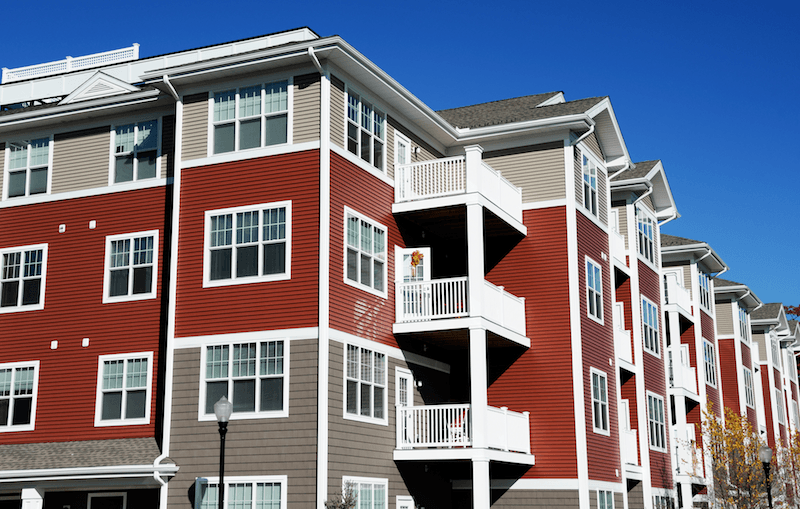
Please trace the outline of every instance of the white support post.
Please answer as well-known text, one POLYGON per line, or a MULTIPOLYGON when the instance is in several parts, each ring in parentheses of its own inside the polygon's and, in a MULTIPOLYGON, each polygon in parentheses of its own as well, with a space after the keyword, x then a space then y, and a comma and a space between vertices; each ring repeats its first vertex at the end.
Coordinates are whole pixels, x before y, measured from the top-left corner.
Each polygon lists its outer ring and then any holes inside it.
POLYGON ((478 449, 487 447, 488 398, 487 391, 487 345, 486 330, 481 328, 470 328, 469 356, 470 370, 470 391, 472 414, 473 448, 478 449))
POLYGON ((478 204, 468 204, 467 209, 467 247, 469 306, 470 316, 482 316, 482 300, 484 289, 484 238, 483 207, 478 204))
POLYGON ((488 459, 481 458, 472 460, 473 480, 473 508, 489 508, 491 504, 491 491, 490 484, 489 461, 488 459))
POLYGON ((43 505, 43 491, 38 488, 23 488, 21 493, 22 505, 21 504, 22 509, 42 509, 43 505))
POLYGON ((478 145, 465 146, 466 185, 466 192, 470 193, 479 191, 479 183, 480 169, 482 162, 482 158, 483 148, 478 145))

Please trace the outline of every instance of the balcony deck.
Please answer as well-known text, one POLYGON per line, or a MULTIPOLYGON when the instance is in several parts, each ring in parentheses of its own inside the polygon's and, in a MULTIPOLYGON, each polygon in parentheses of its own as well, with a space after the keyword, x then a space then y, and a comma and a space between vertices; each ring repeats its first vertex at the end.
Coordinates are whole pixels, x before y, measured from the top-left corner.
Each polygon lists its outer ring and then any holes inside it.
POLYGON ((673 274, 667 274, 665 278, 666 282, 665 289, 665 296, 666 306, 674 305, 675 306, 688 317, 692 317, 692 303, 690 293, 678 282, 677 277, 673 274))
POLYGON ((677 354, 673 354, 673 358, 669 358, 669 367, 668 365, 670 390, 681 392, 685 396, 692 398, 699 401, 696 368, 684 364, 680 361, 676 361, 674 357, 680 358, 677 354))

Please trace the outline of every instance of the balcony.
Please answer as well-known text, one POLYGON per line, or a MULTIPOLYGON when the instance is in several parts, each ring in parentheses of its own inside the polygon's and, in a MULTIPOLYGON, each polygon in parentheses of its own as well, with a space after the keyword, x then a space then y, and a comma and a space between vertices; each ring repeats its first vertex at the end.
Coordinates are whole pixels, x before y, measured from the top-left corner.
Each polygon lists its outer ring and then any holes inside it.
MULTIPOLYGON (((471 404, 447 404, 445 405, 411 406, 397 408, 397 449, 403 450, 471 448, 473 444, 473 432, 471 404)), ((487 448, 506 452, 531 454, 529 412, 522 413, 510 411, 505 407, 488 407, 488 415, 487 430, 491 430, 487 437, 487 448)))
POLYGON ((697 398, 698 393, 696 368, 690 366, 682 361, 674 361, 672 352, 669 352, 669 377, 670 387, 684 391, 695 398, 697 398))
MULTIPOLYGON (((675 448, 673 454, 673 463, 677 475, 684 475, 699 478, 703 478, 702 454, 698 447, 696 447, 694 441, 686 441, 678 444, 675 448)), ((673 434, 678 431, 673 427, 673 434)))
POLYGON ((631 331, 624 329, 624 303, 615 301, 613 309, 613 325, 614 331, 615 351, 617 358, 626 362, 632 365, 633 363, 631 336, 631 331))
MULTIPOLYGON (((442 320, 464 318, 470 317, 470 297, 467 277, 458 277, 421 281, 396 283, 396 320, 395 333, 414 332, 422 332, 451 327, 441 323, 442 320), (399 328, 398 324, 407 324, 399 328)), ((480 296, 482 305, 482 317, 511 332, 524 336, 526 328, 525 321, 525 299, 512 295, 501 287, 484 280, 483 290, 480 296)), ((451 324, 453 328, 462 327, 457 324, 451 324)))
POLYGON ((612 257, 616 260, 623 266, 627 266, 625 243, 624 237, 615 230, 611 230, 609 235, 610 243, 610 250, 612 257))
POLYGON ((621 434, 621 438, 622 460, 623 464, 638 466, 638 451, 637 430, 633 429, 623 430, 621 434))
POLYGON ((683 311, 689 318, 692 314, 692 308, 691 297, 688 291, 679 282, 676 274, 665 274, 665 299, 667 305, 677 305, 679 309, 683 311))

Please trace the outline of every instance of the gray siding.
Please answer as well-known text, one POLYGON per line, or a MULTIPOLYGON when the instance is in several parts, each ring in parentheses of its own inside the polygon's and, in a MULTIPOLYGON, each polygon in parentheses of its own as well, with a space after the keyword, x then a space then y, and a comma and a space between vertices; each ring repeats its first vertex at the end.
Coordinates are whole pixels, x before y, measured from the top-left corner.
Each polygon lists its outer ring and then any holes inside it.
POLYGON ((522 188, 522 202, 526 203, 566 198, 566 185, 564 175, 564 153, 563 142, 559 141, 549 143, 484 153, 483 160, 494 169, 500 171, 504 177, 517 186, 522 188))
POLYGON ((389 177, 393 178, 394 174, 394 165, 395 161, 394 156, 394 131, 400 131, 410 142, 412 147, 411 158, 411 163, 431 160, 445 157, 444 155, 431 146, 392 117, 387 115, 388 130, 390 134, 387 138, 388 149, 387 156, 387 173, 389 177), (418 146, 419 150, 415 155, 413 148, 418 146))
MULTIPOLYGON (((580 506, 579 498, 579 494, 577 490, 510 490, 500 493, 499 490, 493 490, 492 495, 493 500, 498 497, 492 504, 492 509, 518 508, 576 508, 580 506)), ((595 505, 590 507, 596 507, 596 491, 591 491, 595 495, 594 502, 595 505)))
POLYGON ((690 264, 685 264, 687 265, 683 265, 684 287, 689 293, 691 297, 693 293, 692 287, 693 289, 692 282, 692 268, 690 264))
POLYGON ((574 149, 574 175, 575 195, 575 199, 579 206, 582 206, 583 202, 583 182, 582 159, 581 150, 576 147, 574 149))
MULTIPOLYGON (((628 490, 628 509, 644 509, 643 487, 641 482, 637 482, 633 488, 628 490)), ((621 504, 619 507, 623 507, 621 504)))
POLYGON ((717 332, 718 334, 733 335, 734 333, 732 303, 731 301, 718 303, 716 305, 716 316, 717 332))
POLYGON ((160 178, 174 177, 174 170, 175 128, 176 119, 174 115, 163 116, 162 123, 162 134, 161 155, 160 178))
POLYGON ((298 143, 319 140, 320 136, 320 94, 321 90, 319 73, 294 77, 293 118, 293 142, 298 143))
POLYGON ((208 151, 208 93, 202 93, 184 97, 182 136, 182 161, 207 157, 208 151))
POLYGON ((613 496, 614 498, 614 507, 618 509, 623 509, 624 507, 624 498, 622 493, 617 493, 615 492, 613 496))
POLYGON ((345 135, 344 129, 345 115, 345 86, 343 82, 335 76, 331 75, 330 100, 330 142, 344 149, 345 135))
POLYGON ((620 207, 613 207, 618 211, 619 225, 619 233, 623 236, 625 243, 625 248, 628 249, 629 248, 628 237, 627 209, 627 206, 622 206, 620 207))
POLYGON ((652 200, 652 195, 649 195, 645 197, 638 203, 648 208, 651 212, 655 213, 655 209, 652 200))
POLYGON ((110 125, 98 128, 56 135, 54 139, 53 157, 52 194, 108 186, 110 157, 110 125))
POLYGON ((604 154, 603 154, 596 136, 596 133, 592 133, 587 137, 582 140, 585 146, 587 146, 600 160, 605 160, 604 154))
POLYGON ((766 335, 758 333, 751 333, 752 341, 757 343, 758 347, 759 357, 760 362, 766 362, 767 358, 767 339, 766 335))
MULTIPOLYGON (((289 397, 289 418, 237 420, 231 422, 226 441, 226 475, 288 475, 287 498, 289 507, 314 507, 316 494, 317 380, 317 339, 290 342, 289 397)), ((192 507, 188 496, 196 477, 213 476, 217 474, 219 465, 219 435, 216 421, 198 422, 199 389, 201 368, 201 348, 177 349, 174 357, 173 399, 170 456, 181 469, 170 482, 169 507, 188 509, 192 507)))

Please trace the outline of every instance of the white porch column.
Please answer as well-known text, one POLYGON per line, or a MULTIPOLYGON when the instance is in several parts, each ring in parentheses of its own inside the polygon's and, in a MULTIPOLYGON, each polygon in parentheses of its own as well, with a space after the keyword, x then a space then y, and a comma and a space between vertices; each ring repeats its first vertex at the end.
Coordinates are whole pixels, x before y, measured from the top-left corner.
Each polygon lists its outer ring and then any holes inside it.
POLYGON ((466 181, 466 193, 477 192, 479 189, 479 184, 480 166, 482 163, 482 158, 483 148, 478 145, 465 146, 466 181))
POLYGON ((491 493, 489 467, 489 459, 472 459, 473 481, 473 502, 472 507, 475 509, 489 509, 491 502, 491 493))
POLYGON ((483 207, 478 204, 468 204, 467 209, 467 258, 469 302, 470 316, 482 316, 482 301, 484 285, 484 238, 483 207))
POLYGON ((38 488, 23 488, 21 493, 22 505, 22 509, 42 509, 43 505, 43 491, 38 488))
POLYGON ((470 328, 469 358, 470 366, 470 392, 472 417, 473 449, 486 448, 488 444, 487 435, 488 407, 487 384, 487 347, 486 330, 481 328, 470 328))

